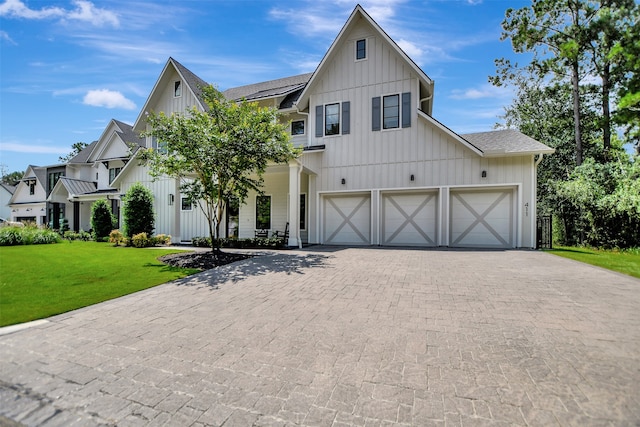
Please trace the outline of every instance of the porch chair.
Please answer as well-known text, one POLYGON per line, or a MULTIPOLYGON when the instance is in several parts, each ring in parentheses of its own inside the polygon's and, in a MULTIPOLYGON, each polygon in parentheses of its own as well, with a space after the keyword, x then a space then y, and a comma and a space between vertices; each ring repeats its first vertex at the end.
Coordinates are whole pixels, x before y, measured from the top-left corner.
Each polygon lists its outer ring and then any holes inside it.
POLYGON ((285 226, 285 228, 284 232, 276 231, 272 232, 272 237, 279 238, 282 240, 283 246, 287 246, 288 242, 289 232, 289 222, 287 222, 285 226))

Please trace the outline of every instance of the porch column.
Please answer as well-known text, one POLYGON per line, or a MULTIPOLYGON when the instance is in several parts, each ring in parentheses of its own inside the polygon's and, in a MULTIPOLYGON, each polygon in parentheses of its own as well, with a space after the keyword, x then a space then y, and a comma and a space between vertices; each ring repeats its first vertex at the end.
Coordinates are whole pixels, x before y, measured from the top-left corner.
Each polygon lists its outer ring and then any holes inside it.
POLYGON ((289 162, 289 216, 289 238, 287 244, 288 246, 302 248, 302 243, 300 235, 300 178, 302 170, 302 165, 295 159, 289 162))

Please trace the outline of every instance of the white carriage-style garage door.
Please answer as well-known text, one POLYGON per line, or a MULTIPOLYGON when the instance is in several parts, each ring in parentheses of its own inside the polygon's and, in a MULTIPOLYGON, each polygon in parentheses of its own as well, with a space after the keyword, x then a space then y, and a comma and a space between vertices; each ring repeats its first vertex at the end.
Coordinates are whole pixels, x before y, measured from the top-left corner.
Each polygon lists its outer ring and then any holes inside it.
POLYGON ((449 245, 453 247, 464 247, 509 248, 514 247, 514 210, 513 205, 514 189, 492 189, 490 190, 474 190, 458 191, 450 190, 450 238, 449 245))
POLYGON ((324 244, 348 245, 367 245, 371 244, 371 200, 370 193, 363 193, 361 194, 337 195, 325 196, 323 204, 323 240, 324 244))
POLYGON ((398 192, 382 193, 382 225, 381 244, 391 246, 437 246, 437 240, 437 191, 429 192, 408 193, 398 192))

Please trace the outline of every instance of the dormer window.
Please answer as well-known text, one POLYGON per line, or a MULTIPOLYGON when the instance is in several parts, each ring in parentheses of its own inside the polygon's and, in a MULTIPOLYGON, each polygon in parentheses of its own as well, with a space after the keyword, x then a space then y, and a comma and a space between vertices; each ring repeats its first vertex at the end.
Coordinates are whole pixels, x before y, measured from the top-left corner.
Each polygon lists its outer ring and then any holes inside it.
POLYGON ((180 97, 181 95, 181 81, 175 81, 174 84, 174 97, 180 97))
POLYGON ((360 39, 362 40, 357 40, 356 45, 356 60, 361 60, 366 59, 366 39, 360 39))

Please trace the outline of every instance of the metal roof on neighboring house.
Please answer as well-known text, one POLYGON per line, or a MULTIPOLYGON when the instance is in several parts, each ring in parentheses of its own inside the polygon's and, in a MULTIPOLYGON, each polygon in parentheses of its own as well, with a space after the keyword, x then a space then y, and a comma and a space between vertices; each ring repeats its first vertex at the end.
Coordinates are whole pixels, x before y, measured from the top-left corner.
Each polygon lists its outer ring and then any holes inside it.
POLYGON ((485 154, 490 155, 495 154, 542 153, 553 153, 555 150, 520 132, 514 129, 506 129, 502 130, 465 134, 459 135, 464 139, 480 149, 485 154))
POLYGON ((239 100, 243 98, 248 100, 252 100, 282 95, 286 95, 304 88, 311 77, 313 73, 304 74, 277 79, 238 87, 228 89, 222 92, 227 99, 234 100, 239 100))
POLYGON ((65 177, 60 177, 59 179, 60 183, 64 186, 67 191, 69 195, 80 195, 92 193, 96 191, 97 187, 95 182, 81 180, 65 177))

